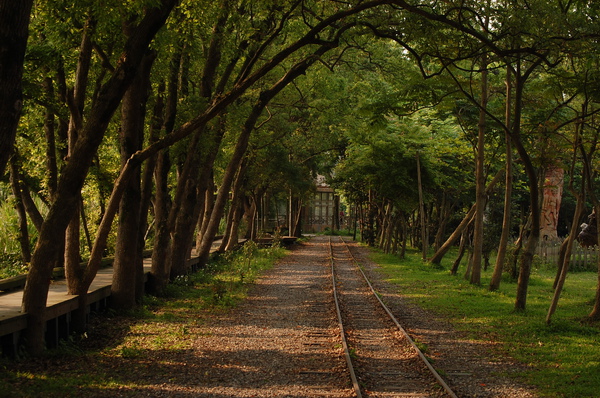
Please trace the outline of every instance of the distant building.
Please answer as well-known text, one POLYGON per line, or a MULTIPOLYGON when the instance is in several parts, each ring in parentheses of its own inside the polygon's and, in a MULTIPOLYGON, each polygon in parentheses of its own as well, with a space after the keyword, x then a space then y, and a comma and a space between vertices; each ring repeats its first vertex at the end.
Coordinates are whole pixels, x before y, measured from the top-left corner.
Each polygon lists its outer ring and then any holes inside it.
POLYGON ((307 233, 315 233, 322 232, 326 229, 333 230, 339 230, 340 226, 340 203, 339 196, 335 194, 334 190, 325 181, 325 177, 318 175, 316 183, 316 192, 311 200, 305 207, 303 214, 302 232, 307 233))

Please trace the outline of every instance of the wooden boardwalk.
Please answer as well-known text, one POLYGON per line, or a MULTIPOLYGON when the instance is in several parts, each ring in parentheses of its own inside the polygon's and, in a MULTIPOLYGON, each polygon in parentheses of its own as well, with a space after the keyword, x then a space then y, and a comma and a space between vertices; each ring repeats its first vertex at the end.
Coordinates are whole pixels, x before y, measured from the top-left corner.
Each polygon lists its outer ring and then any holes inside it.
MULTIPOLYGON (((46 316, 47 325, 46 330, 46 344, 50 347, 56 347, 60 339, 68 338, 70 331, 70 324, 71 312, 78 308, 78 296, 67 294, 67 286, 65 278, 53 280, 50 285, 48 294, 46 316)), ((12 291, 0 293, 0 348, 3 356, 17 357, 20 334, 27 326, 27 315, 21 312, 21 307, 23 295, 23 288, 12 291)), ((113 274, 113 267, 106 267, 99 270, 88 291, 88 311, 100 310, 107 306, 110 294, 113 274)), ((151 259, 147 257, 144 261, 144 272, 146 276, 150 271, 151 265, 151 259)))

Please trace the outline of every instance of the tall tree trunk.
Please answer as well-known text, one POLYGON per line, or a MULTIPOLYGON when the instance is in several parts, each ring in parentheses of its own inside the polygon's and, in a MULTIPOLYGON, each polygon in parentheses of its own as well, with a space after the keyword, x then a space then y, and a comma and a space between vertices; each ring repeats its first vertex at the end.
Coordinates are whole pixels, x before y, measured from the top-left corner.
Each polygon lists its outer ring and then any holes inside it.
POLYGON ((0 175, 3 175, 9 158, 12 153, 23 102, 22 93, 22 84, 23 66, 28 37, 28 29, 33 0, 16 1, 12 0, 0 0, 0 93, 3 93, 0 97, 0 132, 0 175))
MULTIPOLYGON (((168 283, 170 274, 170 264, 168 257, 170 238, 170 231, 168 221, 171 206, 169 192, 168 177, 171 166, 169 149, 166 148, 157 153, 157 162, 154 177, 156 188, 154 206, 155 223, 154 228, 155 232, 153 246, 151 271, 149 282, 149 291, 155 294, 161 294, 168 283)), ((167 87, 164 122, 163 128, 166 136, 172 132, 176 121, 177 107, 179 101, 180 81, 179 74, 184 57, 181 45, 172 56, 169 68, 170 72, 167 87)))
POLYGON ((554 241, 558 240, 557 229, 559 212, 562 199, 563 186, 564 182, 564 169, 559 167, 551 166, 546 169, 544 183, 544 191, 542 209, 542 213, 543 219, 540 233, 543 240, 554 241))
POLYGON ((499 290, 503 271, 510 234, 512 220, 511 213, 512 206, 513 164, 513 160, 511 140, 509 131, 511 127, 512 105, 512 81, 510 68, 507 68, 506 87, 505 125, 507 130, 505 133, 506 156, 505 175, 505 191, 502 230, 498 247, 496 261, 490 282, 489 289, 491 291, 499 290))
POLYGON ((229 251, 234 250, 238 246, 239 242, 239 227, 243 216, 244 210, 243 198, 239 198, 235 207, 229 238, 225 247, 225 251, 229 251))
MULTIPOLYGON (((203 201, 211 178, 214 163, 225 132, 224 117, 221 117, 217 127, 212 133, 211 140, 205 140, 211 145, 204 149, 205 156, 201 157, 202 161, 195 163, 200 163, 201 167, 194 172, 194 175, 189 175, 183 196, 179 199, 179 207, 171 209, 170 218, 171 220, 169 224, 173 224, 171 246, 169 256, 171 263, 171 278, 187 274, 190 270, 187 265, 187 261, 194 237, 193 232, 198 218, 204 204, 203 201)), ((187 159, 194 159, 193 154, 187 159)), ((176 194, 175 201, 178 199, 176 194)), ((199 153, 197 159, 200 159, 199 153)))
MULTIPOLYGON (((535 252, 538 245, 540 233, 540 211, 538 177, 534 166, 527 152, 520 139, 521 125, 521 111, 523 104, 523 96, 524 84, 526 77, 520 75, 520 70, 514 75, 516 76, 515 89, 515 99, 514 124, 511 137, 522 163, 528 178, 528 184, 530 199, 530 205, 531 227, 529 236, 520 257, 519 266, 519 274, 515 304, 515 310, 520 311, 525 310, 529 280, 531 272, 531 268, 535 252)), ((534 71, 532 66, 529 71, 534 71)))
POLYGON ((243 196, 241 192, 247 166, 249 162, 248 159, 244 159, 238 170, 233 187, 233 193, 231 202, 230 215, 228 219, 227 231, 226 235, 223 239, 223 244, 220 249, 225 251, 228 250, 232 250, 238 243, 238 228, 241 217, 241 213, 243 212, 243 204, 242 202, 243 196))
MULTIPOLYGON (((56 189, 58 174, 55 127, 55 115, 51 108, 47 107, 45 112, 44 125, 44 130, 46 141, 46 152, 47 185, 50 199, 54 196, 56 189)), ((43 82, 43 89, 48 98, 54 98, 54 89, 52 79, 48 76, 43 82)))
POLYGON ((481 96, 478 127, 477 149, 476 154, 476 204, 474 224, 473 239, 472 271, 470 277, 470 283, 478 285, 481 283, 482 253, 484 236, 484 215, 487 198, 485 187, 485 172, 484 168, 485 162, 485 144, 486 114, 488 99, 488 82, 487 59, 484 54, 481 77, 481 96))
MULTIPOLYGON (((85 24, 80 45, 75 81, 72 96, 67 98, 67 102, 70 112, 70 116, 68 128, 68 159, 72 156, 82 128, 85 103, 90 71, 92 51, 92 36, 95 24, 90 18, 85 24)), ((65 277, 67 281, 68 293, 74 295, 78 293, 82 281, 83 273, 80 265, 81 261, 80 248, 80 229, 81 193, 74 209, 74 214, 66 231, 64 261, 65 277)), ((83 314, 76 312, 74 322, 73 322, 75 330, 80 331, 84 329, 85 320, 83 314)))
MULTIPOLYGON (((141 259, 143 268, 143 253, 145 245, 146 236, 149 228, 148 223, 148 213, 152 204, 153 186, 153 179, 156 169, 158 155, 153 155, 147 160, 142 176, 142 202, 140 214, 140 227, 138 237, 138 257, 141 259)), ((148 140, 150 145, 159 139, 162 126, 164 122, 164 84, 160 84, 158 90, 152 114, 152 118, 148 140)), ((148 279, 148 293, 155 293, 152 279, 152 271, 148 279)), ((140 297, 136 297, 136 301, 139 301, 140 297)))
POLYGON ((149 291, 154 294, 161 294, 168 283, 170 272, 170 262, 166 261, 169 244, 169 239, 168 216, 170 207, 168 191, 168 175, 170 167, 169 154, 168 149, 165 149, 157 155, 157 163, 154 174, 156 191, 154 203, 155 231, 153 246, 151 271, 149 283, 149 291))
POLYGON ((439 213, 438 226, 435 237, 434 242, 434 248, 436 252, 441 247, 447 224, 452 211, 453 205, 448 199, 448 195, 444 192, 442 195, 441 203, 439 205, 439 213))
MULTIPOLYGON (((138 166, 129 180, 120 204, 118 229, 113 268, 113 279, 111 287, 111 305, 119 309, 132 309, 143 293, 143 260, 138 249, 140 231, 142 223, 140 223, 142 198, 141 191, 141 171, 138 166)), ((148 96, 150 85, 150 74, 156 54, 150 51, 145 56, 140 66, 139 71, 123 98, 121 109, 121 128, 120 132, 121 162, 123 168, 132 154, 142 149, 142 145, 144 138, 144 126, 148 96)))
POLYGON ((215 188, 214 176, 211 172, 205 194, 204 206, 198 219, 198 233, 196 243, 196 249, 199 249, 203 236, 206 232, 212 211, 214 207, 215 197, 215 188))

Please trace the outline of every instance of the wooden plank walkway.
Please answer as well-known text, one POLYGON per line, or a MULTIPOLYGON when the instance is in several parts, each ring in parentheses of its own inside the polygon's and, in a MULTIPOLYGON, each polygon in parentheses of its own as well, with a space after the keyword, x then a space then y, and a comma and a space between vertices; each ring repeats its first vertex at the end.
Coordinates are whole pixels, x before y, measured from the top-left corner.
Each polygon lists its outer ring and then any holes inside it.
MULTIPOLYGON (((56 279, 51 282, 48 294, 46 316, 47 325, 46 342, 49 347, 55 347, 60 339, 68 338, 70 331, 70 320, 71 312, 78 308, 78 296, 67 294, 67 285, 65 279, 56 279)), ((24 290, 20 289, 0 294, 0 348, 3 356, 17 357, 20 334, 27 326, 27 315, 21 312, 21 307, 24 290)), ((107 267, 99 270, 88 291, 88 300, 89 310, 98 310, 106 307, 111 288, 113 273, 113 267, 107 267)), ((150 272, 151 264, 151 259, 147 257, 144 261, 144 271, 146 275, 150 272)))

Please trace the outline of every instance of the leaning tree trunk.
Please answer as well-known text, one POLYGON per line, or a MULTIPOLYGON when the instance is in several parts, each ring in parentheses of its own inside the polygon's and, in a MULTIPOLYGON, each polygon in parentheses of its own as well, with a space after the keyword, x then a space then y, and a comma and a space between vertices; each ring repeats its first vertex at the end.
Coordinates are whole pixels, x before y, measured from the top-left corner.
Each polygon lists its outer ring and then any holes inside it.
MULTIPOLYGON (((456 240, 459 239, 463 231, 468 225, 472 218, 475 213, 475 205, 473 205, 463 219, 456 228, 454 232, 450 236, 438 250, 428 261, 434 265, 439 266, 443 258, 453 245, 456 240)), ((486 188, 486 195, 490 194, 492 190, 500 179, 504 170, 499 170, 494 177, 488 184, 486 188)))
POLYGON ((297 77, 305 73, 308 68, 322 55, 332 48, 331 45, 319 47, 312 56, 306 58, 295 65, 277 82, 269 89, 262 91, 257 102, 252 109, 244 125, 237 142, 231 159, 224 174, 222 183, 218 193, 214 208, 205 233, 198 251, 200 267, 207 263, 213 238, 216 234, 229 192, 231 186, 236 172, 248 147, 250 137, 261 114, 266 106, 277 94, 297 77))
POLYGON ((233 194, 231 202, 230 214, 228 218, 227 228, 227 232, 224 237, 220 250, 223 251, 232 250, 238 243, 238 228, 241 218, 243 210, 243 204, 242 202, 243 196, 241 191, 248 163, 248 159, 244 159, 238 170, 232 190, 233 194))
POLYGON ((468 240, 468 236, 470 232, 468 228, 464 229, 461 235, 460 240, 457 256, 450 271, 451 275, 457 275, 457 272, 460 265, 465 252, 467 240, 468 240))

